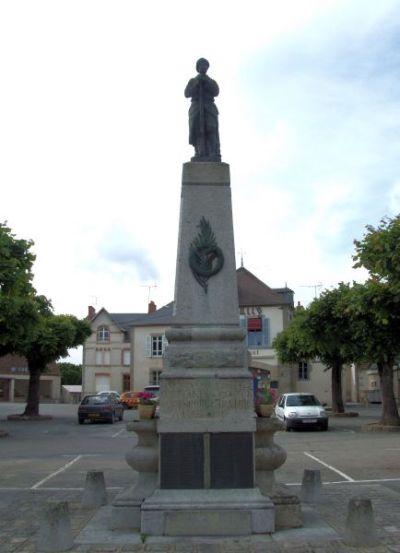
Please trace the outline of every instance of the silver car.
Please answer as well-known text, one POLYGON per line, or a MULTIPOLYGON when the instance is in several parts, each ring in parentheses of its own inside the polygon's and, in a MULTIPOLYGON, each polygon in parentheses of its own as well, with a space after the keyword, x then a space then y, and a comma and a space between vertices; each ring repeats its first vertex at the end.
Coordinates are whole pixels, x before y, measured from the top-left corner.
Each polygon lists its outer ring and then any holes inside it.
POLYGON ((281 395, 275 408, 275 416, 284 422, 287 431, 296 428, 304 428, 317 427, 323 430, 328 430, 328 416, 325 410, 317 398, 313 394, 307 393, 286 393, 281 395))

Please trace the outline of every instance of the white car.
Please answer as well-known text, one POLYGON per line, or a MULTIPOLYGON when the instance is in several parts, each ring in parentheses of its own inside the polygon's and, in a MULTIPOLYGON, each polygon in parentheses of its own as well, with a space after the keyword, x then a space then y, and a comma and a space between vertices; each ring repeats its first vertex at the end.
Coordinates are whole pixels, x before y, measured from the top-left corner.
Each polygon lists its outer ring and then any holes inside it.
POLYGON ((325 410, 317 398, 313 394, 307 393, 286 393, 281 395, 275 408, 275 414, 285 425, 287 431, 296 428, 303 428, 318 427, 322 430, 328 430, 328 416, 325 410))

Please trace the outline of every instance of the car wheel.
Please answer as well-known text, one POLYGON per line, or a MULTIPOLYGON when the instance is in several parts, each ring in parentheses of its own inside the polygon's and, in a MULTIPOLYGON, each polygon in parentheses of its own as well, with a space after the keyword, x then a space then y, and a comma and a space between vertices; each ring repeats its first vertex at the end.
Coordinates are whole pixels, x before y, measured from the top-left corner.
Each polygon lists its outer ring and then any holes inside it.
POLYGON ((287 418, 284 418, 285 430, 288 432, 292 431, 291 430, 291 428, 288 423, 286 419, 287 418))
POLYGON ((84 420, 86 419, 79 417, 78 420, 79 424, 84 424, 84 420))
POLYGON ((328 424, 325 424, 321 426, 321 430, 324 431, 328 431, 328 424))
POLYGON ((110 424, 114 424, 116 419, 114 412, 113 412, 110 419, 109 418, 109 422, 110 424))

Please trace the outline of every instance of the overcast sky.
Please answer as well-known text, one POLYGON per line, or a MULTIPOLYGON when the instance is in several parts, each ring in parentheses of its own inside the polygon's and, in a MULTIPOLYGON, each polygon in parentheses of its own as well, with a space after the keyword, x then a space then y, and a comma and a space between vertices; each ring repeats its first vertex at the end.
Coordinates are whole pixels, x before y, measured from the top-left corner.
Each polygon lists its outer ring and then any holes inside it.
POLYGON ((301 0, 193 1, 7 0, 0 3, 0 221, 6 221, 18 237, 34 240, 37 259, 34 268, 36 289, 51 299, 56 312, 85 316, 89 304, 115 312, 145 312, 149 296, 160 307, 173 299, 182 164, 194 154, 188 143, 187 113, 190 102, 182 94, 200 56, 210 60, 209 75, 219 83, 221 159, 230 164, 237 266, 243 251, 244 266, 273 288, 287 285, 295 291, 295 300, 307 305, 317 291, 336 285, 339 281, 364 280, 364 272, 352 270, 353 238, 361 238, 367 224, 376 225, 383 216, 392 216, 400 212, 400 3, 395 0, 301 0))

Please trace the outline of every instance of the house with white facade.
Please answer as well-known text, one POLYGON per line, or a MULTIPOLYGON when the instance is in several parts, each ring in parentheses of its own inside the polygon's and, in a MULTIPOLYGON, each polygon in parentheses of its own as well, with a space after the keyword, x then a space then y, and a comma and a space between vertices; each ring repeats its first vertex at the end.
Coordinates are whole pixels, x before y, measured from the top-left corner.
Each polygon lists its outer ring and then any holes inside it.
MULTIPOLYGON (((90 316, 93 332, 84 345, 83 352, 83 394, 93 393, 108 389, 120 392, 128 390, 140 390, 150 384, 158 384, 163 368, 163 357, 167 342, 165 333, 173 324, 173 302, 157 310, 153 302, 149 303, 148 313, 110 313, 104 308, 97 313, 91 308, 90 316)), ((240 325, 245 331, 249 354, 249 367, 255 378, 264 380, 281 392, 294 391, 309 391, 317 394, 321 401, 329 404, 331 400, 330 373, 318 362, 306 360, 294 365, 280 365, 272 343, 275 336, 289 324, 294 312, 293 292, 289 287, 272 289, 244 267, 240 267, 237 272, 240 319, 240 325)))

